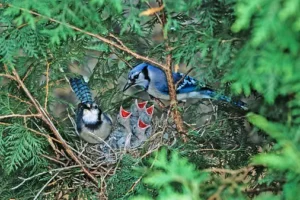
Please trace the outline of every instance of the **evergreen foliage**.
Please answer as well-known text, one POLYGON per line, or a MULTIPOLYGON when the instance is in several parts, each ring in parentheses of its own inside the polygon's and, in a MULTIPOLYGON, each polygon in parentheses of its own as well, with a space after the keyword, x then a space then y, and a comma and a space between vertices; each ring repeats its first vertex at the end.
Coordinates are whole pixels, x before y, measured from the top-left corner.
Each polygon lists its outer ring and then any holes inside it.
POLYGON ((177 0, 152 1, 142 0, 94 0, 90 1, 56 0, 5 0, 0 3, 0 178, 0 195, 2 199, 69 198, 97 199, 107 197, 113 199, 293 199, 300 196, 300 147, 299 142, 300 128, 300 44, 300 2, 296 0, 177 0), (92 154, 83 155, 84 147, 80 149, 80 139, 76 137, 70 119, 75 103, 57 92, 69 87, 65 77, 75 76, 73 68, 87 69, 87 64, 92 58, 97 62, 92 71, 84 71, 89 77, 90 83, 102 108, 115 116, 120 105, 128 106, 130 99, 138 97, 139 93, 123 97, 119 83, 132 65, 142 62, 137 57, 127 52, 128 48, 141 55, 163 63, 170 54, 174 71, 181 65, 193 70, 192 74, 204 85, 209 85, 226 95, 235 94, 237 99, 246 95, 250 110, 248 115, 228 105, 205 100, 180 109, 189 128, 187 143, 182 142, 173 127, 173 121, 167 118, 167 128, 158 123, 158 131, 155 138, 140 149, 121 153, 116 163, 109 163, 92 154), (96 179, 97 185, 93 182, 69 153, 71 150, 96 179), (56 131, 68 142, 65 146, 56 135, 56 131), (65 109, 58 113, 57 108, 62 105, 65 109), (199 123, 203 118, 208 120, 204 123, 199 123), (16 72, 21 79, 18 83, 16 72), (211 105, 213 109, 204 110, 211 105), (173 138, 171 132, 178 137, 173 138))

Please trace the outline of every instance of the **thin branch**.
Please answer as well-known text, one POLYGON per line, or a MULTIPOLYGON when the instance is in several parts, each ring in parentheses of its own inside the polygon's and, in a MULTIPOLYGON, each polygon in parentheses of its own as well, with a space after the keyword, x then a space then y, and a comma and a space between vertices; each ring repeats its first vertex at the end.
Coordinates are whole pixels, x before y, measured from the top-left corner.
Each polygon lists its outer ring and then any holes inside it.
POLYGON ((48 180, 36 195, 34 198, 34 200, 36 200, 38 198, 41 193, 47 186, 59 173, 58 171, 57 173, 48 180))
POLYGON ((52 140, 53 140, 61 144, 61 141, 57 140, 57 139, 50 136, 46 134, 42 133, 30 128, 26 127, 23 128, 25 128, 32 132, 37 133, 35 134, 41 135, 45 137, 49 140, 49 139, 52 140))
POLYGON ((188 77, 188 75, 193 69, 194 68, 190 68, 186 74, 185 72, 185 74, 180 80, 176 82, 175 87, 176 90, 177 88, 179 83, 183 80, 184 80, 187 75, 188 77))
POLYGON ((60 168, 58 168, 43 172, 36 174, 30 177, 26 178, 19 177, 19 179, 20 179, 24 180, 18 185, 10 189, 13 190, 14 190, 18 188, 24 184, 25 182, 35 178, 42 175, 49 173, 51 174, 53 172, 57 171, 59 172, 70 169, 75 168, 82 167, 79 165, 75 165, 66 167, 60 168))
MULTIPOLYGON (((163 23, 162 20, 158 14, 157 13, 156 11, 155 13, 154 13, 156 17, 162 26, 163 23)), ((153 8, 148 1, 144 2, 147 4, 150 9, 154 9, 153 8)))
POLYGON ((61 164, 63 166, 68 166, 66 164, 56 159, 51 157, 44 154, 41 155, 41 156, 46 158, 57 163, 61 164))
POLYGON ((23 83, 25 81, 33 69, 33 66, 30 66, 25 75, 22 79, 23 83))
POLYGON ((47 106, 49 91, 49 68, 50 64, 47 60, 46 67, 46 90, 45 103, 44 108, 47 112, 47 106))
POLYGON ((275 192, 281 191, 282 189, 282 187, 268 187, 264 188, 259 188, 249 189, 245 189, 244 192, 248 194, 258 194, 263 192, 270 191, 274 193, 275 192))
POLYGON ((72 24, 62 22, 55 19, 38 13, 30 10, 15 6, 11 4, 8 4, 8 6, 16 8, 34 15, 48 19, 50 21, 63 25, 72 29, 90 36, 96 38, 105 43, 109 45, 117 48, 131 55, 137 59, 142 60, 146 62, 154 65, 161 68, 161 69, 165 69, 168 68, 164 65, 154 60, 144 56, 138 54, 131 50, 127 47, 125 46, 119 45, 108 39, 97 34, 92 33, 84 30, 75 26, 71 25, 72 24))
POLYGON ((113 51, 112 52, 122 61, 131 69, 133 68, 129 63, 129 62, 124 59, 119 55, 118 54, 117 52, 113 51))
MULTIPOLYGON (((170 97, 170 105, 172 109, 173 117, 178 131, 182 136, 183 141, 186 141, 185 129, 184 129, 182 117, 180 113, 177 108, 178 106, 177 96, 172 71, 172 55, 170 51, 171 49, 169 45, 167 34, 165 35, 164 33, 165 47, 167 53, 168 51, 168 55, 166 57, 166 65, 165 72, 168 84, 169 93, 170 97)), ((163 10, 162 15, 162 28, 164 29, 167 22, 167 19, 166 14, 163 10)), ((158 0, 159 7, 163 6, 163 0, 158 0)))
POLYGON ((247 173, 255 168, 251 167, 253 166, 248 166, 243 168, 235 170, 234 170, 219 168, 214 168, 202 170, 202 171, 207 172, 221 173, 225 173, 229 174, 234 175, 244 172, 244 173, 247 172, 247 173))
POLYGON ((0 72, 0 78, 1 76, 3 77, 10 78, 8 79, 15 80, 15 77, 8 74, 1 74, 0 72))
POLYGON ((12 115, 8 115, 0 116, 0 120, 8 118, 21 117, 21 118, 32 117, 36 117, 40 118, 43 116, 40 114, 32 114, 28 115, 16 114, 10 114, 12 115))
POLYGON ((124 44, 118 37, 111 33, 109 33, 109 36, 115 39, 122 47, 126 48, 126 46, 124 44))
POLYGON ((29 105, 33 105, 31 103, 20 98, 16 96, 9 93, 7 95, 10 97, 14 98, 21 102, 25 103, 29 105))

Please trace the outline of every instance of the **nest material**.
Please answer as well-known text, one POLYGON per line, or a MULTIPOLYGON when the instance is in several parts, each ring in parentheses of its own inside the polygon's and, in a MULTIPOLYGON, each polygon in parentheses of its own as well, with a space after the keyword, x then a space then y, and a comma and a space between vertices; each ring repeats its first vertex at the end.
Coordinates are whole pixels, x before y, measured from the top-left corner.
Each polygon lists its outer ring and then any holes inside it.
POLYGON ((104 142, 95 145, 89 144, 82 140, 79 140, 76 144, 76 148, 77 150, 88 165, 97 166, 95 165, 107 166, 115 164, 123 154, 127 152, 136 157, 140 156, 141 148, 145 152, 151 152, 163 145, 171 145, 175 140, 176 131, 174 127, 168 126, 169 114, 164 113, 159 117, 153 117, 154 105, 147 107, 147 102, 138 102, 136 99, 130 108, 130 111, 127 111, 121 107, 117 117, 117 121, 114 125, 112 133, 109 136, 104 142))

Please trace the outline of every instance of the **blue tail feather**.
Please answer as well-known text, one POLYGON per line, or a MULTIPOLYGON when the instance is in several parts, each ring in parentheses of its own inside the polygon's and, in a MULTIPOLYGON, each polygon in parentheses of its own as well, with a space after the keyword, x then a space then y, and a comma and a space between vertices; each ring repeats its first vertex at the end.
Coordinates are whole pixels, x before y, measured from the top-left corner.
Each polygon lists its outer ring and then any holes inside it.
POLYGON ((83 103, 92 103, 93 101, 90 89, 87 83, 84 81, 82 76, 78 77, 69 79, 71 86, 78 99, 83 103))
POLYGON ((245 110, 249 109, 247 108, 247 104, 240 100, 236 101, 233 101, 230 97, 223 95, 218 94, 214 91, 212 89, 206 88, 201 88, 200 92, 202 95, 206 95, 213 99, 215 99, 227 102, 233 104, 233 105, 241 108, 245 110))
POLYGON ((217 96, 216 96, 218 100, 220 100, 230 103, 235 106, 239 107, 245 110, 249 109, 247 108, 247 104, 240 100, 234 101, 229 97, 224 95, 219 95, 217 96))

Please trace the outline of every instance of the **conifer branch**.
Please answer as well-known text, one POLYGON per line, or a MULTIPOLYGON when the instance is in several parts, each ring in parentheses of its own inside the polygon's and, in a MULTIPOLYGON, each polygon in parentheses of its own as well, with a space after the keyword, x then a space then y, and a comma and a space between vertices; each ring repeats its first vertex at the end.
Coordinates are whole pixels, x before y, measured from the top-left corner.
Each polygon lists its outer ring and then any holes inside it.
MULTIPOLYGON (((22 8, 9 4, 7 6, 13 7, 32 14, 36 16, 42 17, 48 19, 48 20, 65 26, 77 31, 93 37, 98 39, 103 42, 109 45, 117 48, 131 55, 137 59, 142 60, 146 62, 154 65, 160 68, 165 71, 168 84, 169 91, 170 97, 170 104, 173 108, 173 116, 176 126, 177 130, 181 133, 184 141, 186 140, 185 131, 182 118, 177 108, 178 104, 176 97, 176 92, 175 87, 173 82, 172 69, 172 55, 170 52, 167 56, 166 61, 166 65, 160 63, 152 59, 143 56, 136 53, 123 44, 124 43, 112 34, 109 35, 116 39, 121 45, 117 44, 110 40, 97 34, 92 33, 72 25, 68 23, 64 23, 53 18, 37 13, 37 12, 22 8)), ((163 29, 167 20, 165 14, 163 11, 163 17, 161 18, 163 29)), ((166 50, 167 52, 171 50, 168 44, 167 38, 165 38, 166 42, 166 50)), ((159 0, 159 5, 162 6, 163 2, 159 0)))
POLYGON ((72 25, 71 24, 62 22, 50 17, 37 13, 37 12, 26 9, 12 5, 13 4, 8 4, 9 7, 11 7, 19 9, 22 11, 27 12, 36 16, 38 16, 49 20, 50 21, 57 23, 82 33, 98 39, 103 42, 109 45, 117 48, 131 55, 137 59, 142 60, 146 62, 154 65, 162 69, 166 69, 167 67, 164 65, 154 60, 144 56, 138 54, 133 51, 126 46, 122 43, 119 45, 112 41, 104 37, 97 34, 95 34, 72 25), (124 46, 121 45, 123 44, 124 46))
POLYGON ((0 116, 0 120, 8 118, 23 118, 32 117, 36 117, 40 118, 43 116, 40 114, 31 114, 27 115, 17 114, 9 114, 11 115, 6 115, 0 116))
POLYGON ((10 98, 11 97, 21 102, 25 103, 29 105, 33 105, 31 103, 20 98, 16 96, 9 93, 7 94, 10 98))
POLYGON ((75 165, 66 167, 60 168, 58 168, 43 172, 39 173, 27 178, 24 178, 20 177, 21 180, 23 180, 20 184, 10 189, 13 190, 17 189, 21 186, 26 182, 35 178, 43 175, 48 173, 52 174, 51 173, 56 171, 60 172, 66 170, 74 168, 78 168, 82 166, 79 165, 75 165))

